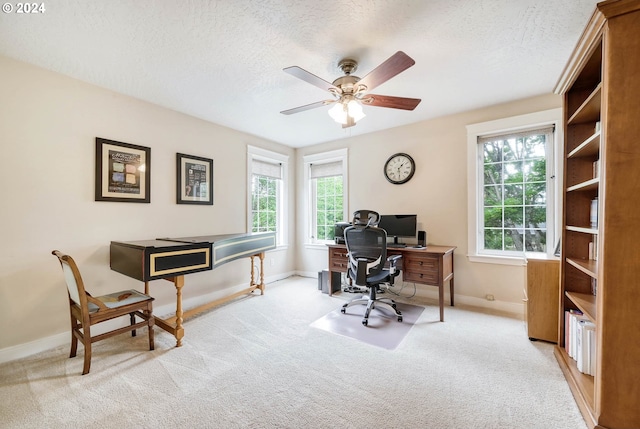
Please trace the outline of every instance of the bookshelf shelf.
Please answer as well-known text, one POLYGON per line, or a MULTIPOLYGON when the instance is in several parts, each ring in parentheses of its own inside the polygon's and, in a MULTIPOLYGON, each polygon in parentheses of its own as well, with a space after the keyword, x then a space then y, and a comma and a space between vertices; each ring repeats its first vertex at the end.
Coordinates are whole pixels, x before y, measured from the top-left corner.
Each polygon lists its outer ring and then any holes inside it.
POLYGON ((597 278, 597 261, 593 260, 585 259, 579 259, 567 258, 566 261, 570 264, 586 274, 593 278, 597 278))
POLYGON ((597 132, 591 136, 568 154, 566 158, 589 157, 598 155, 600 146, 600 139, 601 133, 597 132))
POLYGON ((594 228, 584 227, 572 226, 568 225, 564 228, 568 231, 570 231, 577 232, 586 234, 597 235, 598 233, 598 229, 594 228))
POLYGON ((597 319, 596 316, 596 297, 593 295, 581 293, 571 292, 565 292, 566 296, 572 301, 585 316, 595 323, 597 319))
POLYGON ((594 178, 584 182, 571 186, 567 188, 567 192, 586 191, 590 191, 597 190, 599 186, 599 182, 600 182, 599 178, 594 178))
POLYGON ((576 363, 561 346, 556 346, 554 349, 554 353, 557 359, 561 364, 561 368, 570 384, 574 392, 579 392, 579 398, 585 403, 583 404, 579 403, 579 405, 587 405, 587 408, 580 407, 583 414, 585 413, 591 414, 591 411, 594 407, 594 377, 580 372, 578 371, 576 363))
POLYGON ((600 116, 601 96, 601 89, 602 85, 600 82, 597 87, 569 119, 567 123, 571 125, 590 122, 594 122, 598 120, 600 116))

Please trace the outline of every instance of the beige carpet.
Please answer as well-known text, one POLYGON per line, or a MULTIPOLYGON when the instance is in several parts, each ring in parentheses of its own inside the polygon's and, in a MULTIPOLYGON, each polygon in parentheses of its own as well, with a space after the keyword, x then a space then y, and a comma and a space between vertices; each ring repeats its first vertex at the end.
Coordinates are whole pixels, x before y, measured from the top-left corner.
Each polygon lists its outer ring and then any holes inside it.
POLYGON ((341 305, 345 298, 323 294, 317 290, 317 279, 294 278, 268 285, 266 295, 241 299, 187 321, 183 348, 174 348, 174 339, 164 331, 156 330, 156 351, 148 352, 144 333, 135 338, 124 335, 95 344, 91 374, 81 377, 82 358, 69 359, 66 346, 0 366, 0 427, 5 428, 319 428, 533 428, 586 429, 549 344, 527 340, 522 321, 454 307, 445 309, 446 322, 438 323, 438 305, 428 305, 400 345, 391 351, 310 327, 311 323, 341 305))

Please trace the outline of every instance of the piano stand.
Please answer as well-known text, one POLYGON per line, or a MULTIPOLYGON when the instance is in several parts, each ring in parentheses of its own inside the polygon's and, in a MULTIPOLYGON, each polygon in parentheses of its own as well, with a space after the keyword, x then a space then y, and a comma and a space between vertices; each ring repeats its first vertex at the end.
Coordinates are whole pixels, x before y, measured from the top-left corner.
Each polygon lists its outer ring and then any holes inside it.
MULTIPOLYGON (((186 319, 241 296, 253 293, 256 290, 260 290, 260 295, 263 295, 265 288, 263 271, 264 265, 265 251, 258 254, 250 256, 251 264, 251 278, 249 287, 240 291, 230 295, 199 306, 184 312, 182 308, 182 289, 184 285, 184 275, 180 275, 173 277, 165 278, 165 280, 172 282, 176 289, 176 311, 175 316, 165 319, 155 316, 155 324, 162 329, 174 335, 176 339, 176 347, 181 347, 184 334, 183 321, 186 319), (254 269, 254 257, 258 257, 260 261, 260 282, 255 284, 254 269)), ((145 281, 145 294, 149 295, 149 281, 145 281)))

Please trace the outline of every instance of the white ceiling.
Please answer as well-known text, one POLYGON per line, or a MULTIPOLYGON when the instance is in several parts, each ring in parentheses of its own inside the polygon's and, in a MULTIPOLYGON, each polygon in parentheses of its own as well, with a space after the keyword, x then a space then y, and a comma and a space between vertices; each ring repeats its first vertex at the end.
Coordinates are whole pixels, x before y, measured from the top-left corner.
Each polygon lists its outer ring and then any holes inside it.
POLYGON ((166 0, 146 1, 122 0, 44 0, 45 12, 40 14, 0 13, 0 54, 17 59, 218 124, 291 146, 300 147, 381 130, 484 106, 551 92, 570 54, 595 7, 596 0, 166 0), (341 75, 336 63, 347 56, 360 62, 356 75, 362 77, 400 49, 417 61, 415 65, 374 90, 379 94, 423 99, 414 111, 365 106, 366 117, 347 130, 331 120, 323 107, 287 116, 278 112, 332 97, 327 92, 283 72, 284 67, 296 65, 330 82, 341 75))

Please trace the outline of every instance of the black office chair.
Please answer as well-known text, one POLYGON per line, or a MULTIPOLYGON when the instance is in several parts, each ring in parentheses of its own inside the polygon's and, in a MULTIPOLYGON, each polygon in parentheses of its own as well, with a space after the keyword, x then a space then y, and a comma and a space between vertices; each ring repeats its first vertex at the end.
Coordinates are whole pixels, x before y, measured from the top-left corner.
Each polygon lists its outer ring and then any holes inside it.
POLYGON ((388 298, 377 298, 376 293, 380 284, 392 284, 400 272, 396 267, 401 255, 395 255, 387 259, 386 241, 387 237, 385 230, 377 227, 381 216, 376 212, 368 210, 361 210, 354 213, 353 225, 345 229, 344 233, 348 256, 348 275, 358 286, 367 286, 370 295, 355 299, 343 305, 341 312, 345 314, 348 307, 358 304, 365 304, 366 308, 362 324, 367 326, 370 313, 374 308, 381 307, 389 309, 394 312, 399 322, 403 320, 401 312, 397 310, 395 301, 388 298), (384 267, 388 261, 389 267, 384 267))

